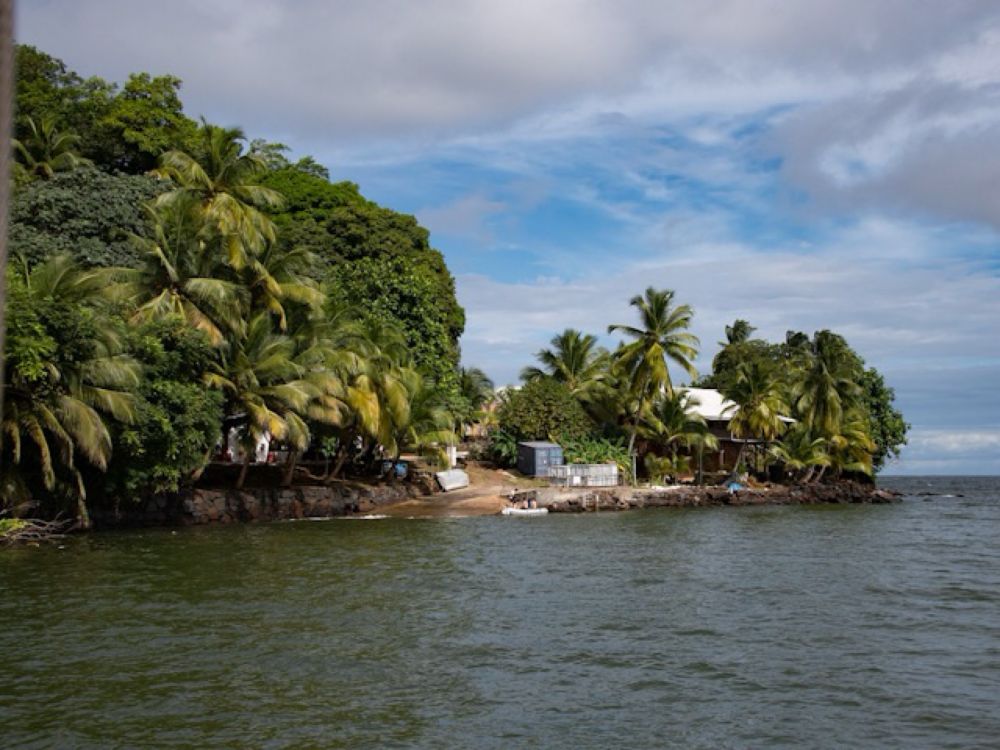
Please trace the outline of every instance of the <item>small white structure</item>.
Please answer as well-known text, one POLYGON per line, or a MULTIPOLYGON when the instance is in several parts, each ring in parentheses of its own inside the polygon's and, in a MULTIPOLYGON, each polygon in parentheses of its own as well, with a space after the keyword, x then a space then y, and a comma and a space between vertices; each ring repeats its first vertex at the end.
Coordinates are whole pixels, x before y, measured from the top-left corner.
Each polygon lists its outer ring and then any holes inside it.
POLYGON ((618 465, 611 463, 605 464, 566 464, 549 467, 549 473, 550 483, 555 486, 574 487, 604 487, 617 486, 619 482, 618 465))
MULTIPOLYGON (((242 462, 244 458, 241 438, 244 432, 245 428, 241 427, 234 427, 229 429, 226 443, 231 460, 235 462, 242 462)), ((253 454, 253 460, 257 463, 267 463, 270 447, 271 437, 269 433, 265 431, 256 442, 253 454)))
POLYGON ((436 473, 435 476, 443 491, 448 491, 463 488, 469 486, 469 478, 467 473, 460 469, 450 469, 450 470, 436 473))

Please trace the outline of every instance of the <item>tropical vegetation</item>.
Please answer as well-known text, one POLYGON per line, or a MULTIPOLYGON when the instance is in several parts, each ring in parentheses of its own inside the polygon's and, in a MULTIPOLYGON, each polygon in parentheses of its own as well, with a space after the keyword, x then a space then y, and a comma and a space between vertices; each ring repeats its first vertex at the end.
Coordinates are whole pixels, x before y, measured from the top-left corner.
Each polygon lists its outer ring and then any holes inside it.
POLYGON ((842 336, 824 329, 810 336, 791 330, 779 345, 754 337, 755 328, 743 319, 726 326, 709 374, 698 379, 694 365, 699 349, 698 339, 690 332, 694 311, 689 305, 676 303, 674 291, 649 288, 629 302, 637 313, 638 323, 609 325, 608 332, 624 337, 612 351, 601 347, 596 336, 570 328, 552 338, 552 347, 537 352, 538 364, 522 369, 523 387, 510 393, 499 412, 490 452, 496 461, 512 463, 517 456, 510 443, 519 439, 554 439, 566 446, 590 445, 590 451, 566 450, 581 461, 623 463, 623 474, 642 473, 652 482, 672 481, 687 476, 702 482, 704 457, 720 451, 720 437, 739 447, 723 470, 810 482, 829 477, 871 477, 905 445, 908 426, 893 404, 894 394, 876 369, 868 367, 842 336), (717 388, 730 406, 726 420, 712 429, 698 413, 696 398, 688 387, 717 388), (554 413, 579 415, 570 432, 554 413), (689 375, 691 385, 678 387, 674 375, 689 375))
POLYGON ((0 446, 0 511, 71 517, 86 527, 95 506, 109 508, 193 485, 234 435, 239 441, 232 484, 244 485, 257 443, 265 436, 281 449, 280 482, 291 483, 299 471, 329 481, 349 473, 377 473, 382 460, 412 449, 434 462, 492 398, 492 384, 481 370, 459 367, 458 339, 465 325, 449 271, 417 221, 366 200, 352 183, 330 181, 327 171, 308 156, 291 162, 283 145, 248 139, 242 130, 190 119, 183 111, 179 78, 134 74, 122 87, 96 78, 84 80, 60 61, 29 45, 17 48, 16 178, 12 214, 6 354, 0 446), (322 469, 299 465, 311 453, 320 458, 322 469))

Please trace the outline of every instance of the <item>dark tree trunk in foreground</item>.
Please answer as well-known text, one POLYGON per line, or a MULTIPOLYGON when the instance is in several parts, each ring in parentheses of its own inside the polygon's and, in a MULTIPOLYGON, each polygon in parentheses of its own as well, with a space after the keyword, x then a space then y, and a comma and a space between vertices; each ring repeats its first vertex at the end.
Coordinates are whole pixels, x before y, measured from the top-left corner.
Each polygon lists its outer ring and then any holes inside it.
POLYGON ((249 466, 252 458, 251 452, 247 451, 235 486, 238 489, 242 489, 247 475, 249 466))
POLYGON ((283 486, 287 487, 292 484, 293 478, 299 455, 298 450, 291 450, 288 458, 286 462, 284 474, 282 482, 283 486))

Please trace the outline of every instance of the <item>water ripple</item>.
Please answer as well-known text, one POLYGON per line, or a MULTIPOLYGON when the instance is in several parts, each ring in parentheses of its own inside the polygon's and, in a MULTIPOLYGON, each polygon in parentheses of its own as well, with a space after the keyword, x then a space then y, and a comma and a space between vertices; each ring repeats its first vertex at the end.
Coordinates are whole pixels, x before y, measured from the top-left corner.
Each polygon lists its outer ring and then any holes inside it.
POLYGON ((511 524, 495 518, 295 524, 104 534, 71 540, 65 549, 0 551, 0 746, 26 748, 205 747, 328 748, 391 747, 700 748, 783 747, 991 747, 1000 735, 1000 551, 995 541, 1000 512, 995 480, 922 480, 906 489, 933 494, 890 507, 702 509, 539 519, 537 523, 511 524))

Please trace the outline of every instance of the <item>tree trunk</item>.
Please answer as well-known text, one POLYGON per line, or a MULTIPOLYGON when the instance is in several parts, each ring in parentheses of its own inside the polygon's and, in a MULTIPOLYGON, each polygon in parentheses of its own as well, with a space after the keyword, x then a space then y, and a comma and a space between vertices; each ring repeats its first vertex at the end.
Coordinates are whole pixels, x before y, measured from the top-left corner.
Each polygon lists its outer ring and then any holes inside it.
POLYGON ((804 476, 799 480, 804 484, 808 484, 811 480, 816 468, 814 464, 808 467, 808 468, 804 476))
POLYGON ((92 522, 86 504, 84 497, 81 495, 77 495, 77 527, 83 529, 90 529, 92 526, 92 522))
POLYGON ((744 455, 747 443, 742 441, 732 472, 737 472, 739 467, 743 460, 744 455))
POLYGON ((814 483, 819 483, 822 479, 827 467, 823 466, 824 467, 821 467, 819 472, 816 476, 814 481, 816 482, 814 483))
POLYGON ((346 447, 342 445, 338 449, 337 458, 331 473, 327 478, 331 480, 338 477, 346 461, 348 454, 346 447))
POLYGON ((287 459, 282 484, 285 487, 291 486, 299 454, 298 450, 291 450, 287 459))
POLYGON ((252 459, 252 455, 248 450, 245 454, 243 463, 236 483, 235 488, 239 490, 243 488, 248 471, 249 466, 252 459))

